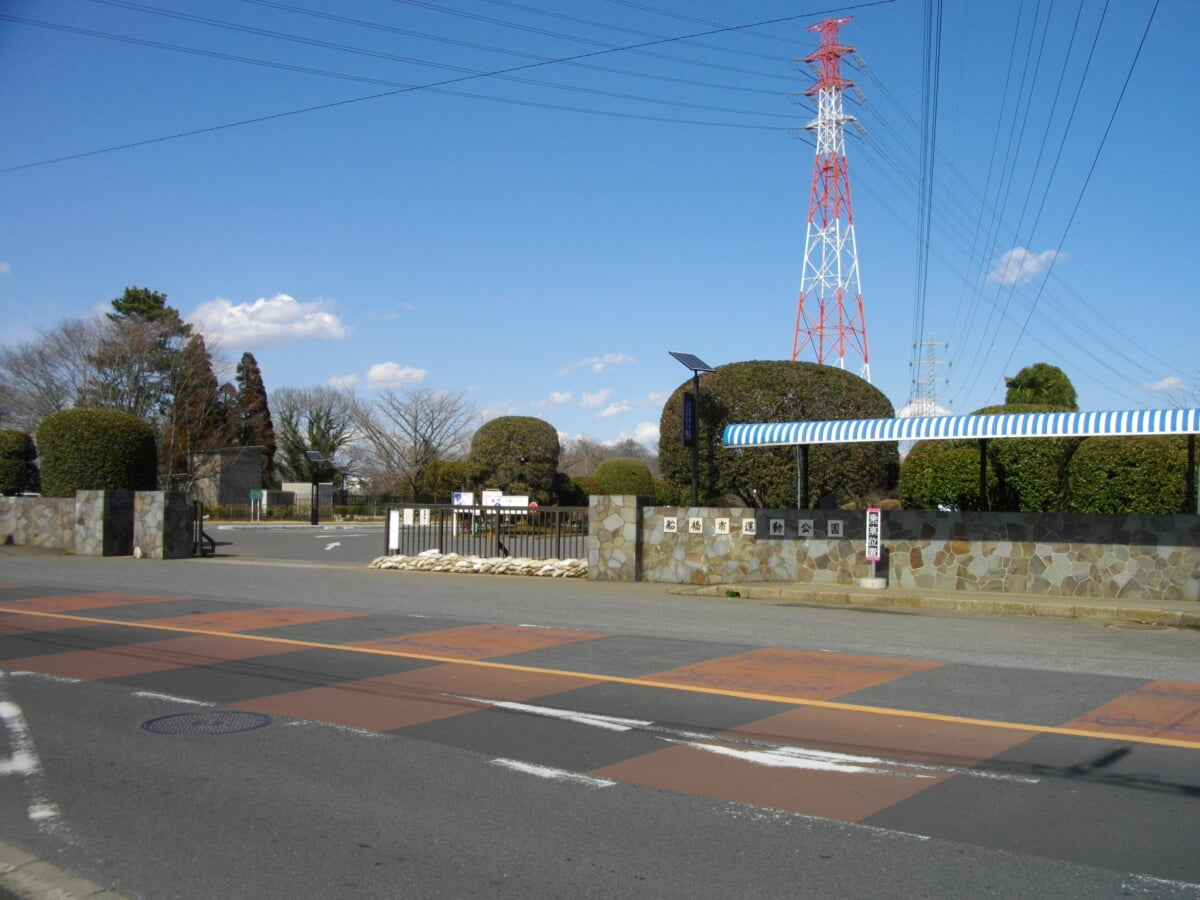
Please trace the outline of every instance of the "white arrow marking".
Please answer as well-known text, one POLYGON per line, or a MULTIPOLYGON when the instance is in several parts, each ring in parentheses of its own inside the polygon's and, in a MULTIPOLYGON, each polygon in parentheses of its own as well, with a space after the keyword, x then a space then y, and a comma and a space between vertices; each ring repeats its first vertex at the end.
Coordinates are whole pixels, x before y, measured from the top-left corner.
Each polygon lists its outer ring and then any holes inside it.
POLYGON ((337 547, 341 546, 341 542, 337 541, 328 544, 324 549, 327 551, 337 547))

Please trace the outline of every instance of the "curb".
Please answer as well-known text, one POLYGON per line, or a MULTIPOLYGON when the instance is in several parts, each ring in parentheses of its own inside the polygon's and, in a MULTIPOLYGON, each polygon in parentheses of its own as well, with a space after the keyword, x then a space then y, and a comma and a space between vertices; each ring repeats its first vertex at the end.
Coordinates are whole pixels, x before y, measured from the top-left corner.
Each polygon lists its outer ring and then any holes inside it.
POLYGON ((84 879, 75 876, 31 854, 0 842, 0 898, 15 898, 19 900, 75 900, 79 898, 93 898, 97 900, 125 900, 122 896, 84 879))
POLYGON ((922 594, 913 592, 893 593, 832 587, 828 589, 748 585, 744 584, 705 586, 685 591, 700 596, 724 597, 732 590, 745 599, 766 600, 789 605, 843 608, 905 609, 974 614, 1118 622, 1185 628, 1200 628, 1200 604, 1193 610, 1098 603, 1086 600, 1080 602, 1028 596, 955 596, 922 594))

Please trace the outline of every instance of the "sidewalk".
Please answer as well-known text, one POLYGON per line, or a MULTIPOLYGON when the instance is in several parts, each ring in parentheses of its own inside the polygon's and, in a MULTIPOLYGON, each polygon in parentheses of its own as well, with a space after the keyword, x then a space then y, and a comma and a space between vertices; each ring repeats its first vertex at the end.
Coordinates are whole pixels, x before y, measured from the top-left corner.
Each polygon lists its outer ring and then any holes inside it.
POLYGON ((1127 623, 1128 627, 1157 626, 1200 628, 1200 601, 1145 601, 1135 598, 1062 597, 1001 593, 935 590, 892 587, 870 589, 855 585, 787 583, 742 583, 733 585, 681 586, 672 593, 703 596, 738 596, 749 599, 772 601, 788 605, 916 610, 995 615, 1085 619, 1107 623, 1127 623))

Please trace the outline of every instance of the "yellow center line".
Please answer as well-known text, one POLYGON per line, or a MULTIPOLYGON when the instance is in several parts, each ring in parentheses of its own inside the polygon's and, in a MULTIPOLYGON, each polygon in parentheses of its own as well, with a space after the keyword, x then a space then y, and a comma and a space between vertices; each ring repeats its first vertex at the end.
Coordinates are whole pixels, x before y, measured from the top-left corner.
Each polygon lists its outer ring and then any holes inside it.
POLYGON ((526 666, 492 661, 397 650, 326 643, 285 638, 133 621, 122 621, 79 615, 15 609, 0 605, 0 613, 36 616, 72 622, 112 625, 201 636, 222 637, 292 646, 304 649, 325 649, 526 673, 561 676, 576 679, 778 703, 801 707, 864 713, 882 716, 1018 731, 1036 735, 1057 735, 1200 750, 1200 741, 1030 724, 880 707, 783 695, 720 688, 711 686, 526 666))

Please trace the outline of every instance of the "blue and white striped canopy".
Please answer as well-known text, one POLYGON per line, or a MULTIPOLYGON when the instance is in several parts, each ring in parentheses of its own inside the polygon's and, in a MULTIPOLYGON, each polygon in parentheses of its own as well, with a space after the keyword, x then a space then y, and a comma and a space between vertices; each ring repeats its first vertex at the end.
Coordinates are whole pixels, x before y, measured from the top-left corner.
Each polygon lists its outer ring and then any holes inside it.
POLYGON ((1027 413, 773 423, 730 424, 725 427, 722 440, 725 447, 735 448, 894 441, 1042 437, 1073 437, 1200 434, 1200 409, 1154 409, 1124 411, 1027 413))

